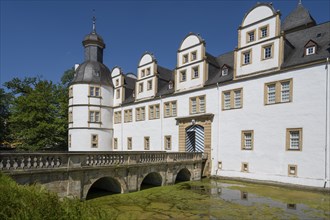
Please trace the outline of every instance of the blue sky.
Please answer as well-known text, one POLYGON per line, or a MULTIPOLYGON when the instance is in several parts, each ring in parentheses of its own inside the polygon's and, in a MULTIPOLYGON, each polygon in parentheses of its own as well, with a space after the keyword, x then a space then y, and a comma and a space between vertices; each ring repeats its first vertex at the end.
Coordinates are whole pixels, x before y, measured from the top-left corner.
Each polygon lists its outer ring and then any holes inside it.
MULTIPOLYGON (((183 38, 190 32, 198 33, 205 39, 207 51, 216 56, 232 50, 237 46, 237 29, 241 22, 245 13, 257 3, 257 1, 227 1, 223 0, 203 1, 117 1, 36 1, 0 0, 1 12, 1 29, 0 36, 1 44, 0 63, 1 85, 14 77, 41 76, 45 79, 59 82, 63 72, 78 63, 83 63, 83 48, 81 42, 84 36, 90 32, 92 27, 93 8, 97 17, 96 26, 97 33, 102 36, 106 44, 106 48, 104 52, 104 63, 111 69, 116 65, 121 67, 125 73, 130 72, 136 73, 137 65, 142 54, 146 51, 153 52, 159 64, 170 69, 174 69, 176 64, 176 52, 183 38)), ((322 23, 330 20, 330 0, 302 0, 303 5, 307 8, 318 23, 322 23)), ((273 6, 282 13, 282 21, 295 8, 298 2, 297 0, 273 0, 273 6)))

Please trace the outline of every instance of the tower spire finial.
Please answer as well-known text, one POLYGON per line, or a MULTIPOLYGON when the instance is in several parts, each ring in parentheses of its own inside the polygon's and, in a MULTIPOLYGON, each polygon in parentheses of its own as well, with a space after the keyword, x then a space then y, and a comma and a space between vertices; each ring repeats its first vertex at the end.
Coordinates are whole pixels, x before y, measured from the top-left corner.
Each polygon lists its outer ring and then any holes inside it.
POLYGON ((93 9, 93 18, 92 19, 93 23, 92 32, 95 33, 96 33, 96 20, 95 13, 95 9, 93 9))
POLYGON ((298 5, 301 5, 302 4, 302 0, 298 0, 298 5))

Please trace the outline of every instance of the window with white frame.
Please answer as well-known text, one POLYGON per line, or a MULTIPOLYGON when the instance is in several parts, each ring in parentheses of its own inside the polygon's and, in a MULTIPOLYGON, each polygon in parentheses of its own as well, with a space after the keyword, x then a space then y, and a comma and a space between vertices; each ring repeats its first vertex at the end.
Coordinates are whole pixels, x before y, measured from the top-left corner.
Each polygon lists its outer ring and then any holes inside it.
POLYGON ((203 96, 194 97, 190 98, 190 114, 203 113, 206 111, 205 106, 205 95, 203 96))
POLYGON ((197 59, 197 51, 193 51, 195 52, 191 52, 191 61, 193 61, 197 59))
POLYGON ((260 30, 260 38, 264 38, 268 36, 268 25, 263 27, 262 27, 258 30, 260 30))
POLYGON ((222 110, 236 109, 244 107, 243 106, 243 89, 241 88, 237 89, 236 89, 224 91, 222 93, 222 110))
POLYGON ((159 110, 159 104, 155 104, 157 105, 150 105, 149 108, 149 118, 150 120, 155 119, 159 119, 160 115, 159 110))
POLYGON ((251 150, 253 149, 253 145, 254 139, 253 141, 254 132, 253 130, 250 130, 246 131, 242 131, 242 144, 241 149, 244 150, 251 150))
POLYGON ((151 73, 151 71, 150 67, 146 69, 146 74, 148 77, 151 73))
POLYGON ((119 86, 119 79, 116 79, 115 84, 117 86, 119 86))
POLYGON ((255 41, 255 30, 248 32, 247 35, 247 41, 248 43, 251 42, 255 41))
POLYGON ((141 72, 141 78, 145 76, 145 69, 142 69, 141 72))
POLYGON ((251 50, 247 51, 246 51, 242 53, 242 65, 246 65, 251 63, 251 50))
POLYGON ((99 123, 100 121, 100 111, 89 111, 89 123, 99 123))
POLYGON ((281 103, 292 102, 292 92, 293 94, 292 87, 292 83, 293 83, 292 79, 287 79, 285 80, 277 81, 273 82, 265 83, 265 87, 264 98, 265 105, 281 103))
POLYGON ((189 61, 188 58, 188 54, 184 54, 182 58, 182 60, 183 64, 187 63, 189 61))
POLYGON ((268 46, 264 46, 263 49, 263 59, 269 59, 273 57, 272 52, 272 45, 266 45, 268 46))
POLYGON ((302 149, 302 128, 288 128, 286 132, 286 149, 288 150, 297 151, 301 151, 302 149))
POLYGON ((305 55, 310 55, 315 54, 315 48, 317 47, 313 46, 309 46, 311 47, 307 47, 305 53, 307 54, 305 55))
POLYGON ((228 67, 224 66, 222 69, 222 76, 224 76, 228 75, 228 67))

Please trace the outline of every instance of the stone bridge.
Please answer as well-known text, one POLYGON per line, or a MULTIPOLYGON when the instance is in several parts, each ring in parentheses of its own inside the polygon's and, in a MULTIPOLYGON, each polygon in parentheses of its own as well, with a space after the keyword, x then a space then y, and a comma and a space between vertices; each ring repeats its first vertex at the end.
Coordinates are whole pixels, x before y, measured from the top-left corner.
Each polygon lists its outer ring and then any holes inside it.
POLYGON ((51 153, 47 152, 43 153, 11 153, 0 153, 0 171, 10 176, 20 184, 29 184, 38 183, 44 186, 49 190, 55 192, 62 197, 73 197, 81 199, 86 199, 94 190, 102 190, 111 193, 126 193, 140 190, 152 186, 156 186, 171 185, 178 181, 200 180, 202 175, 203 165, 203 157, 202 153, 177 153, 155 152, 71 152, 51 153))

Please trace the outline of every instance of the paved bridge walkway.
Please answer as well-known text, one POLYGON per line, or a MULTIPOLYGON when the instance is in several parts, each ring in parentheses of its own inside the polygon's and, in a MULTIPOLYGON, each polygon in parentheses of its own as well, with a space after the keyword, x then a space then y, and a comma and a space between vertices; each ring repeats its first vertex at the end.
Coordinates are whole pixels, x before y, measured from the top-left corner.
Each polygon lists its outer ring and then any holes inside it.
POLYGON ((151 152, 70 152, 52 153, 48 152, 36 153, 0 153, 0 171, 10 176, 16 181, 21 184, 29 184, 38 183, 43 185, 49 190, 57 193, 62 197, 75 197, 81 199, 86 199, 89 194, 95 189, 107 191, 113 193, 125 193, 140 190, 147 186, 160 186, 173 184, 177 181, 200 180, 203 168, 203 162, 202 153, 179 153, 151 152))

